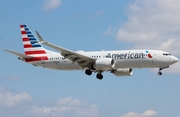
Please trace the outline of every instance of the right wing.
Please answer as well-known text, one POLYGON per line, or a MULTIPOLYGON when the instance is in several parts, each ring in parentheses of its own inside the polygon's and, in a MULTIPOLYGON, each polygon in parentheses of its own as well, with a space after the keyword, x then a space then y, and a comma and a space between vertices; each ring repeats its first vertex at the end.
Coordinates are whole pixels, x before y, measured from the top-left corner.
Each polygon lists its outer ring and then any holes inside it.
POLYGON ((63 58, 67 58, 74 62, 77 62, 82 68, 87 67, 89 67, 90 69, 91 65, 95 62, 95 59, 89 57, 82 54, 78 53, 72 51, 56 45, 50 43, 45 41, 37 31, 36 32, 38 37, 40 41, 40 43, 44 44, 48 46, 61 52, 61 55, 65 57, 63 58))
POLYGON ((32 56, 28 56, 20 53, 9 50, 4 49, 4 51, 8 52, 15 55, 23 58, 28 58, 26 59, 34 58, 32 56))

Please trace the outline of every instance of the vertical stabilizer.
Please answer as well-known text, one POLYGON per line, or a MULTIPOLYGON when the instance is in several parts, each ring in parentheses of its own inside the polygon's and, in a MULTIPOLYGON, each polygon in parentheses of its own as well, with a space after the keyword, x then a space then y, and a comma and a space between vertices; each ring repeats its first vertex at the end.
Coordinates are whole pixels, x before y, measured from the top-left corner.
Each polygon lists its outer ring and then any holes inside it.
POLYGON ((41 61, 43 65, 45 62, 45 60, 48 60, 47 53, 46 54, 46 49, 41 45, 37 39, 33 34, 30 29, 29 29, 27 25, 23 24, 21 25, 20 26, 20 27, 22 38, 24 48, 25 54, 25 55, 30 56, 31 56, 33 57, 29 59, 25 59, 26 62, 32 62, 41 61))
POLYGON ((27 25, 23 24, 21 25, 20 26, 20 27, 22 38, 24 49, 26 55, 41 55, 46 54, 46 51, 36 38, 28 27, 27 25))

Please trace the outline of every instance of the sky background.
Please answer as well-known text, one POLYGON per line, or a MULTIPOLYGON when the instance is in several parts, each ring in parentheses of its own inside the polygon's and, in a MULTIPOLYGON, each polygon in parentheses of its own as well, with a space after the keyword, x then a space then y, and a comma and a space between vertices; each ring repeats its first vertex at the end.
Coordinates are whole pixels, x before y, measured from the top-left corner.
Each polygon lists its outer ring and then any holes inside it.
POLYGON ((107 0, 75 0, 13 0, 0 0, 0 7, 0 61, 1 61, 0 68, 0 117, 180 117, 180 64, 179 62, 172 66, 168 69, 164 70, 162 76, 157 75, 158 69, 134 69, 134 74, 130 77, 117 77, 109 73, 104 73, 104 79, 100 81, 96 79, 96 74, 89 76, 85 75, 83 71, 62 71, 46 69, 40 67, 36 67, 18 60, 16 56, 10 54, 2 50, 4 48, 24 53, 21 38, 19 24, 27 24, 34 33, 37 29, 41 35, 48 41, 55 44, 75 51, 80 50, 88 51, 97 50, 114 50, 143 48, 146 49, 158 49, 167 51, 179 58, 180 56, 180 0, 115 0, 111 1, 107 0))

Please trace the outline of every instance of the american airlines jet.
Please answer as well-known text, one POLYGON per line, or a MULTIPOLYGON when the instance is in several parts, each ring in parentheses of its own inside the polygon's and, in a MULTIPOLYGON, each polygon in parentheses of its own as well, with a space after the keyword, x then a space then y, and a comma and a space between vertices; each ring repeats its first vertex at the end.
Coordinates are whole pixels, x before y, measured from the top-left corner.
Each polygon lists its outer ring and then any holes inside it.
POLYGON ((24 49, 25 53, 23 54, 9 50, 4 50, 18 56, 18 59, 31 64, 35 66, 40 66, 46 68, 54 69, 59 70, 85 70, 85 74, 91 76, 92 72, 97 73, 96 77, 101 80, 103 77, 102 73, 105 71, 110 71, 108 72, 112 73, 117 76, 131 76, 133 73, 133 68, 159 68, 158 74, 162 76, 162 70, 177 62, 178 60, 179 59, 174 56, 173 56, 169 53, 164 51, 156 50, 145 49, 139 50, 125 50, 103 51, 89 51, 91 52, 77 51, 75 52, 71 50, 52 44, 44 40, 40 34, 36 31, 39 41, 37 39, 26 25, 20 25, 20 27, 24 49), (42 46, 42 44, 46 44, 45 45, 57 50, 58 52, 51 51, 46 49, 42 46))

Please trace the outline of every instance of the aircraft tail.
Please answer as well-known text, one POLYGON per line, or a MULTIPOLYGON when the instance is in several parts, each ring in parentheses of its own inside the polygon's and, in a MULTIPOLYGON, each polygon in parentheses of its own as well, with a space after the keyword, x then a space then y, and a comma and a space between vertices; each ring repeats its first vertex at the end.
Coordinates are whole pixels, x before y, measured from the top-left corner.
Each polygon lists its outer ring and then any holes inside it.
POLYGON ((41 45, 37 39, 33 34, 30 29, 29 29, 27 25, 23 24, 21 25, 20 26, 20 27, 22 38, 24 48, 25 54, 26 55, 46 55, 46 49, 41 45))

